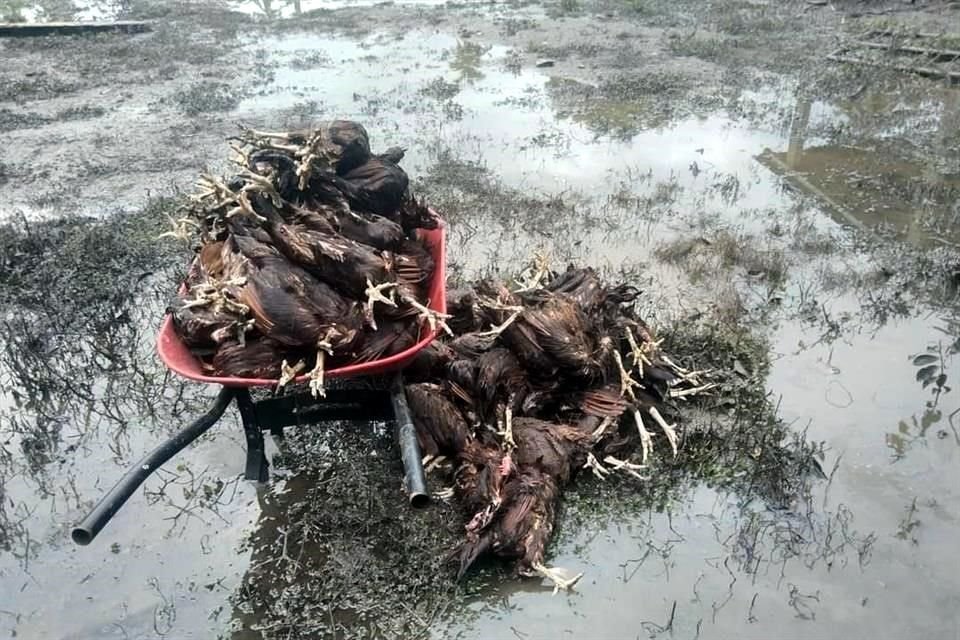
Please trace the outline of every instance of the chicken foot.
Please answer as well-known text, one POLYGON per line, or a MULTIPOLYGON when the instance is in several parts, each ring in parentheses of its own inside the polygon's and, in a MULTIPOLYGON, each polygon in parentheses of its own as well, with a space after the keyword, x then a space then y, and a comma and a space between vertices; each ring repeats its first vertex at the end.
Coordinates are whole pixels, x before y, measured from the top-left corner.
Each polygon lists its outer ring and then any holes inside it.
POLYGON ((639 387, 640 385, 630 374, 625 368, 623 362, 622 357, 618 351, 614 350, 613 356, 619 370, 620 376, 620 392, 621 396, 630 398, 636 401, 636 397, 633 391, 633 387, 639 387))
POLYGON ((429 473, 442 467, 448 467, 453 465, 446 457, 441 455, 435 456, 428 455, 423 457, 422 462, 425 473, 429 473))
POLYGON ((284 387, 295 379, 299 373, 303 371, 306 367, 305 361, 301 360, 292 366, 289 365, 287 360, 283 359, 281 366, 281 374, 275 391, 279 392, 284 387))
POLYGON ((242 215, 250 218, 259 223, 264 223, 268 220, 256 212, 253 208, 246 191, 241 191, 236 197, 235 201, 237 205, 226 213, 225 217, 229 219, 238 215, 242 215))
POLYGON ((544 280, 550 273, 550 262, 549 255, 543 252, 535 252, 533 259, 533 266, 528 270, 533 272, 528 276, 524 275, 517 279, 517 284, 521 286, 513 292, 517 293, 531 291, 541 287, 544 280))
POLYGON ((206 282, 194 286, 191 290, 195 297, 189 300, 184 301, 183 308, 199 307, 212 305, 215 312, 226 312, 244 316, 248 314, 250 309, 247 305, 234 300, 225 293, 225 288, 233 286, 243 286, 246 282, 246 277, 239 277, 224 281, 220 281, 211 278, 206 282))
POLYGON ((642 451, 642 463, 646 463, 653 445, 652 440, 652 436, 645 426, 639 410, 634 409, 633 413, 635 422, 640 436, 642 451))
POLYGON ((592 452, 587 452, 587 458, 582 468, 591 470, 595 477, 601 480, 605 480, 607 476, 610 472, 596 457, 592 452))
POLYGON ((199 224, 189 218, 183 217, 175 219, 167 213, 167 216, 172 226, 172 230, 160 234, 157 238, 160 239, 167 237, 171 237, 184 242, 189 242, 192 237, 192 232, 202 228, 199 224))
POLYGON ((504 321, 498 325, 492 325, 490 329, 486 331, 476 333, 475 335, 483 337, 497 337, 513 323, 523 312, 523 307, 507 307, 507 309, 514 309, 513 313, 504 321))
POLYGON ((633 463, 623 460, 618 459, 609 455, 604 458, 603 462, 610 466, 607 468, 611 471, 621 471, 641 480, 649 480, 649 478, 643 476, 638 473, 638 471, 646 468, 646 465, 633 463))
POLYGON ((396 287, 398 283, 392 282, 388 282, 377 285, 373 285, 371 280, 367 277, 366 282, 367 287, 364 292, 367 297, 366 301, 363 305, 364 313, 364 317, 368 325, 375 331, 377 330, 376 320, 374 314, 375 304, 379 302, 391 307, 396 307, 397 305, 392 295, 392 290, 390 296, 384 295, 383 291, 387 291, 396 287))
POLYGON ((450 327, 447 325, 446 320, 452 317, 451 315, 439 312, 431 309, 417 301, 413 295, 409 294, 401 294, 402 301, 417 310, 421 319, 426 321, 431 331, 436 331, 438 327, 452 337, 454 334, 450 327))
POLYGON ((266 218, 257 213, 253 208, 248 193, 260 193, 266 195, 275 206, 282 206, 282 201, 271 179, 246 169, 239 175, 249 182, 237 193, 220 180, 209 174, 203 174, 197 185, 204 190, 194 198, 202 204, 205 199, 214 199, 214 204, 205 206, 208 212, 212 212, 229 205, 234 205, 225 215, 226 219, 242 215, 262 224, 266 222, 266 218))
POLYGON ((237 341, 241 347, 245 347, 246 343, 246 334, 255 328, 255 319, 252 318, 247 320, 240 320, 236 321, 230 325, 215 330, 211 335, 211 337, 215 343, 220 344, 229 336, 231 331, 235 330, 237 341))
POLYGON ((248 169, 240 172, 239 176, 249 181, 239 192, 243 194, 250 193, 258 193, 268 197, 275 207, 280 208, 283 206, 283 201, 272 179, 272 170, 270 176, 265 176, 248 169))
POLYGON ((327 332, 323 338, 317 342, 317 357, 314 369, 309 372, 310 381, 309 386, 311 393, 314 398, 321 397, 326 397, 326 392, 324 387, 325 359, 327 355, 333 355, 333 346, 330 340, 334 332, 332 330, 327 332))
POLYGON ((642 378, 643 376, 643 363, 651 364, 647 357, 646 350, 639 345, 635 337, 631 328, 627 327, 625 330, 626 337, 631 350, 631 356, 634 366, 642 378))
POLYGON ((672 398, 682 398, 699 394, 713 389, 720 385, 716 383, 708 383, 696 387, 685 389, 671 389, 668 395, 672 398))
POLYGON ((676 425, 672 425, 666 422, 662 415, 656 407, 648 407, 647 412, 657 423, 663 431, 667 438, 671 446, 674 456, 677 456, 678 446, 678 436, 676 430, 676 425))
POLYGON ((449 500, 454 497, 455 493, 455 489, 452 487, 447 487, 437 491, 432 492, 431 495, 432 498, 441 500, 445 501, 449 500))
POLYGON ((531 564, 532 575, 538 575, 551 581, 554 586, 553 594, 555 595, 559 590, 570 591, 583 576, 583 573, 579 573, 571 577, 566 577, 570 574, 567 570, 556 567, 548 567, 539 562, 531 564))
POLYGON ((591 433, 591 437, 595 443, 596 442, 599 441, 603 436, 607 429, 615 422, 615 418, 612 416, 606 416, 601 422, 595 430, 591 433))
POLYGON ((609 455, 604 458, 603 462, 599 461, 592 452, 588 452, 586 461, 582 468, 590 468, 594 475, 601 480, 606 480, 609 475, 615 471, 621 471, 641 480, 649 480, 637 472, 647 467, 642 464, 638 464, 623 460, 621 460, 609 455))

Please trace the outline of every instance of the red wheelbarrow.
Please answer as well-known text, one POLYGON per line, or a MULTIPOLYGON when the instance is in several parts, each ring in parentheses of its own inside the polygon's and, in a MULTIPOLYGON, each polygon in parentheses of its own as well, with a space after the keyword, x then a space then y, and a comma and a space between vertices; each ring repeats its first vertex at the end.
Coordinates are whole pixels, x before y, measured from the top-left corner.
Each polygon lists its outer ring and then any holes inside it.
MULTIPOLYGON (((221 385, 221 389, 209 410, 194 422, 158 446, 128 471, 71 532, 72 541, 80 545, 88 545, 151 473, 210 429, 220 418, 232 402, 236 403, 244 429, 247 447, 245 479, 263 482, 268 479, 268 465, 265 453, 263 431, 268 430, 276 438, 282 438, 284 427, 334 420, 365 422, 393 419, 404 468, 404 486, 413 507, 423 507, 429 502, 421 455, 404 390, 402 369, 436 338, 437 332, 426 327, 416 344, 402 352, 379 360, 327 370, 324 375, 331 380, 362 377, 380 384, 369 384, 367 388, 329 388, 325 398, 315 399, 305 392, 254 401, 250 393, 250 387, 276 387, 278 380, 210 376, 175 332, 172 318, 168 313, 161 326, 157 341, 158 356, 170 370, 190 380, 221 385)), ((419 236, 430 250, 435 263, 435 270, 428 291, 430 309, 446 313, 445 276, 446 254, 444 225, 439 216, 437 229, 418 231, 419 236)), ((308 376, 302 375, 295 382, 304 382, 308 376)))

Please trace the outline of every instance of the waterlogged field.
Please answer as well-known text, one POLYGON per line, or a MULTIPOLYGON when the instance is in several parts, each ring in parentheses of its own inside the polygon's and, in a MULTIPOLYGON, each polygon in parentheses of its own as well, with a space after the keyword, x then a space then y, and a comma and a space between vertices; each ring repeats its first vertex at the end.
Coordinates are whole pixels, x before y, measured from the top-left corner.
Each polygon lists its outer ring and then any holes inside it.
POLYGON ((826 61, 837 42, 876 28, 934 32, 948 45, 956 4, 757 2, 361 2, 298 2, 0 2, 0 20, 152 19, 149 34, 0 39, 0 498, 0 631, 21 638, 538 638, 595 635, 612 638, 952 637, 960 633, 960 568, 955 552, 960 514, 958 359, 960 87, 899 71, 826 61), (302 126, 331 116, 361 120, 378 150, 403 145, 414 187, 447 217, 453 280, 516 273, 535 250, 548 253, 555 264, 588 263, 643 288, 642 310, 673 352, 719 374, 716 395, 684 407, 684 446, 675 460, 661 441, 646 480, 581 476, 565 497, 549 562, 586 574, 574 593, 562 594, 490 562, 457 584, 445 557, 462 532, 456 505, 439 502, 422 513, 409 510, 399 489, 400 468, 389 428, 325 425, 290 433, 281 449, 271 443, 271 481, 261 486, 243 481, 244 438, 234 413, 155 474, 89 548, 73 546, 68 530, 125 471, 159 441, 204 411, 217 390, 183 382, 165 371, 154 354, 154 334, 189 257, 185 247, 157 237, 200 170, 226 171, 227 141, 239 122, 267 129, 302 126))

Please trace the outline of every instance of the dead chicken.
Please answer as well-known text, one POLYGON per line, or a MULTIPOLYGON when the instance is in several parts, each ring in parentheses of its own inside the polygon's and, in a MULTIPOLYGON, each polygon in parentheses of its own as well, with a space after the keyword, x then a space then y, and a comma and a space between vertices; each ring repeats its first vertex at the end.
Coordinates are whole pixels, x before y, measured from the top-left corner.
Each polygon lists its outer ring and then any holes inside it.
POLYGON ((324 395, 324 370, 327 357, 351 350, 362 327, 362 315, 358 304, 344 297, 334 289, 284 258, 272 248, 250 239, 237 236, 230 239, 244 255, 253 256, 249 276, 240 294, 240 300, 248 306, 258 332, 291 349, 315 349, 314 366, 310 373, 310 388, 314 395, 324 395))

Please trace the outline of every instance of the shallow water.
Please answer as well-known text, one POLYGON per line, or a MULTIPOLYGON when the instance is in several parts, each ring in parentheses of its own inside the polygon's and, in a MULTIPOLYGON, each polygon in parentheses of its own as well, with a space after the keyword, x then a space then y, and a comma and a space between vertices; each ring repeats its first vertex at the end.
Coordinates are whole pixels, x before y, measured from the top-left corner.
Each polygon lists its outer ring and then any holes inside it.
MULTIPOLYGON (((960 635, 960 573, 954 550, 960 516, 958 394, 920 385, 912 358, 935 346, 948 385, 957 380, 956 313, 943 298, 904 291, 904 311, 887 314, 891 292, 849 284, 876 259, 854 240, 853 229, 887 232, 888 242, 934 247, 955 242, 957 159, 950 145, 921 149, 911 161, 886 162, 882 150, 910 133, 948 139, 959 116, 956 89, 936 89, 921 99, 872 89, 843 103, 808 97, 815 89, 771 81, 756 89, 733 89, 704 107, 648 129, 644 112, 628 114, 620 135, 609 136, 609 112, 600 120, 550 87, 555 70, 513 63, 510 49, 494 40, 427 28, 405 34, 378 33, 360 39, 293 33, 245 45, 277 65, 272 81, 226 116, 266 128, 301 124, 298 119, 335 115, 363 120, 377 149, 400 143, 408 148, 405 168, 450 203, 451 255, 467 275, 489 270, 509 272, 535 249, 613 269, 641 269, 656 320, 665 322, 718 299, 723 286, 737 285, 750 315, 763 317, 775 362, 767 383, 783 418, 826 447, 825 480, 805 502, 788 505, 743 504, 739 497, 704 485, 682 486, 666 512, 640 507, 564 526, 549 562, 587 574, 575 594, 554 596, 533 581, 491 580, 465 606, 438 616, 434 636, 483 637, 772 637, 952 637, 960 635), (788 256, 784 286, 740 267, 691 282, 688 271, 659 262, 653 251, 679 236, 713 241, 724 231, 788 256), (462 165, 480 188, 443 177, 462 165), (535 211, 524 195, 552 203, 535 211)), ((244 543, 252 531, 272 540, 277 522, 263 523, 264 492, 241 480, 243 441, 231 417, 149 482, 89 548, 71 546, 68 527, 154 442, 199 411, 212 392, 167 380, 151 352, 168 282, 162 281, 122 305, 126 318, 105 344, 89 335, 78 338, 79 355, 59 358, 57 376, 77 367, 90 381, 66 406, 43 396, 24 403, 22 371, 1 360, 6 473, 0 486, 5 502, 0 574, 3 584, 0 628, 26 638, 211 637, 228 629, 232 617, 256 625, 229 604, 259 546, 244 543), (52 458, 25 459, 38 425, 44 426, 52 458), (9 418, 19 414, 36 418, 23 431, 9 418)), ((298 492, 296 476, 274 487, 298 492)))

